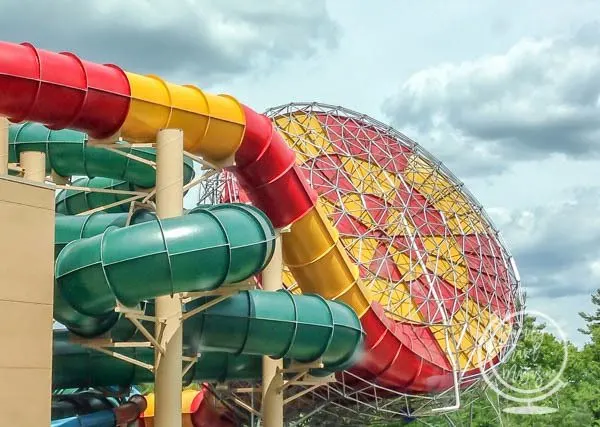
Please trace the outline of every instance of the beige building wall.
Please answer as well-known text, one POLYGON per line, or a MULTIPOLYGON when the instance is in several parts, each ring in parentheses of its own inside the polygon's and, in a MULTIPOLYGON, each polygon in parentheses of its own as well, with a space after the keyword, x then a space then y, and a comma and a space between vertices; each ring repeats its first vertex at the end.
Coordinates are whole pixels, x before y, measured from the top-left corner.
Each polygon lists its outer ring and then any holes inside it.
POLYGON ((53 270, 54 220, 54 191, 47 186, 16 178, 0 176, 0 426, 48 426, 50 422, 52 349, 53 270))

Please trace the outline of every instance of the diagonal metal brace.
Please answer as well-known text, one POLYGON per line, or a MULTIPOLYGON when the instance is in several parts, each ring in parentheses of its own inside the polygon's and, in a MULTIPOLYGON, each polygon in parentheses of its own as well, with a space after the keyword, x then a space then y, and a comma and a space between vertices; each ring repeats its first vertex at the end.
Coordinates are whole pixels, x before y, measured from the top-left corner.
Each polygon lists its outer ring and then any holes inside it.
POLYGON ((196 299, 209 296, 216 296, 216 298, 193 309, 187 312, 182 314, 181 320, 184 321, 205 310, 242 291, 254 289, 257 285, 252 282, 248 282, 237 285, 226 286, 216 290, 201 292, 187 293, 185 297, 182 301, 188 303, 196 299))

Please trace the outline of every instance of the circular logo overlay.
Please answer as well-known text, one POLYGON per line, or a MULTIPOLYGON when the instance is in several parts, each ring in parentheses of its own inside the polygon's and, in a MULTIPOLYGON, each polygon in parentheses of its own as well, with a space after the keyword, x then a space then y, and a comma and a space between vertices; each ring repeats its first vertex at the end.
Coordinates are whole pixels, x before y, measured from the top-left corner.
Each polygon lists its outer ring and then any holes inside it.
POLYGON ((522 329, 520 338, 521 342, 516 347, 506 363, 486 369, 486 364, 481 365, 482 378, 489 387, 505 399, 524 404, 530 407, 533 403, 542 401, 547 399, 556 393, 566 384, 562 379, 562 375, 566 367, 568 358, 568 343, 565 333, 553 319, 544 313, 530 310, 524 310, 512 313, 501 322, 491 323, 488 327, 490 336, 508 325, 516 323, 519 318, 533 317, 545 323, 545 331, 541 331, 535 327, 522 329), (545 353, 549 350, 544 346, 545 332, 552 333, 562 345, 562 353, 550 356, 545 353))

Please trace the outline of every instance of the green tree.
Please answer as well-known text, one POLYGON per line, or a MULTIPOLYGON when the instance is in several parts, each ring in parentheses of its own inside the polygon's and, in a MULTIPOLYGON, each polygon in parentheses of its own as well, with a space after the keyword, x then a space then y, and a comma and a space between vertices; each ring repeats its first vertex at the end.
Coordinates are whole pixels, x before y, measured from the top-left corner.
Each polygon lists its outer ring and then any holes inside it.
MULTIPOLYGON (((597 338, 580 350, 567 342, 568 361, 562 377, 564 385, 558 393, 543 401, 533 404, 558 409, 557 413, 542 415, 519 415, 502 412, 508 407, 513 407, 521 405, 503 398, 490 389, 478 388, 462 395, 464 403, 474 396, 476 400, 446 417, 439 417, 423 420, 423 424, 437 426, 477 426, 481 427, 494 426, 600 426, 600 366, 598 362, 598 322, 600 311, 593 315, 586 315, 585 319, 592 336, 597 338)), ((538 323, 535 318, 528 316, 524 319, 523 332, 515 350, 508 361, 500 368, 500 374, 503 378, 508 377, 512 385, 527 389, 547 383, 558 370, 564 355, 564 344, 546 330, 545 325, 538 323)), ((596 293, 594 304, 600 307, 600 294, 596 293)))
POLYGON ((583 312, 579 312, 579 314, 586 322, 586 328, 580 328, 579 331, 591 337, 596 339, 596 344, 598 341, 598 336, 597 331, 600 326, 600 288, 591 297, 593 303, 596 307, 595 312, 590 314, 583 312))

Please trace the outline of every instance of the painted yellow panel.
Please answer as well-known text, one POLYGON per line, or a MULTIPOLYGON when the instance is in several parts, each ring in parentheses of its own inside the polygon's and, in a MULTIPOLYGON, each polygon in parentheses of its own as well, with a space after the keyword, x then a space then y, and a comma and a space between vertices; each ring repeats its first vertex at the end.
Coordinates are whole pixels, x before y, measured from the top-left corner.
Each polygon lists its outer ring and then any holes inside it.
POLYGON ((476 352, 480 363, 491 360, 506 343, 510 335, 511 329, 510 324, 502 324, 499 317, 470 299, 466 299, 461 308, 455 313, 454 318, 457 323, 463 323, 467 322, 469 326, 469 332, 473 339, 482 350, 476 352))
MULTIPOLYGON (((463 304, 455 313, 453 319, 453 323, 461 326, 461 332, 463 326, 465 327, 463 339, 467 339, 472 348, 467 356, 470 357, 471 362, 469 368, 479 366, 480 364, 485 362, 488 355, 487 348, 481 346, 484 339, 483 333, 485 330, 482 319, 473 317, 469 315, 467 310, 463 304)), ((460 335, 455 335, 455 340, 459 340, 461 339, 460 335)))
POLYGON ((378 239, 368 238, 357 239, 353 237, 341 237, 341 241, 344 247, 351 255, 356 262, 360 264, 369 264, 373 258, 377 247, 379 243, 378 239))
POLYGON ((276 124, 279 129, 280 134, 283 136, 288 146, 296 152, 296 159, 298 164, 302 164, 311 157, 317 154, 310 146, 307 147, 306 141, 301 138, 302 130, 299 125, 287 117, 283 117, 276 120, 276 124))
POLYGON ((400 251, 393 246, 389 246, 388 249, 391 256, 394 262, 403 276, 403 281, 411 281, 415 280, 422 275, 424 271, 421 264, 415 259, 411 259, 410 254, 400 251))
POLYGON ((423 323, 424 319, 410 295, 406 283, 400 282, 393 285, 393 289, 390 289, 390 284, 387 280, 375 277, 366 286, 370 289, 374 301, 379 302, 386 310, 388 315, 396 320, 419 323, 423 323))
POLYGON ((466 334, 460 342, 458 339, 462 330, 462 325, 454 324, 450 326, 435 325, 430 327, 431 330, 440 347, 446 354, 450 352, 454 354, 461 370, 469 369, 471 366, 469 357, 472 352, 473 344, 466 334), (447 338, 446 335, 446 329, 447 331, 447 338))
POLYGON ((421 239, 427 252, 430 253, 438 253, 446 260, 464 264, 464 258, 460 248, 455 239, 450 236, 423 236, 421 239))
POLYGON ((357 191, 360 193, 377 195, 387 200, 390 199, 390 194, 394 192, 398 181, 397 175, 382 169, 378 165, 373 165, 366 161, 351 157, 341 158, 343 168, 347 173, 357 191))
POLYGON ((416 229, 410 220, 409 216, 405 216, 403 210, 395 208, 390 207, 388 210, 388 216, 384 230, 389 236, 404 235, 414 235, 416 229))
POLYGON ((419 192, 428 198, 433 198, 442 193, 453 185, 453 184, 441 176, 429 162, 416 153, 408 157, 407 165, 403 173, 407 183, 411 186, 413 186, 419 190, 419 192))
POLYGON ((423 323, 425 320, 411 296, 407 284, 403 282, 395 283, 395 288, 391 295, 391 305, 393 312, 403 320, 418 323, 423 323))
POLYGON ((345 211, 351 215, 356 218, 363 224, 369 228, 377 227, 377 224, 364 205, 360 194, 356 193, 350 193, 342 195, 342 201, 345 211))
POLYGON ((318 119, 314 116, 308 116, 305 114, 296 114, 292 117, 286 116, 281 117, 276 120, 276 125, 281 131, 289 146, 297 152, 302 153, 299 157, 304 161, 309 158, 313 158, 321 154, 328 153, 335 153, 336 149, 329 140, 326 133, 318 119))
POLYGON ((421 239, 428 254, 426 261, 427 268, 443 278, 451 284, 460 289, 466 288, 469 284, 468 268, 460 247, 454 238, 450 236, 423 236, 421 239))
MULTIPOLYGON (((460 308, 454 315, 451 322, 453 326, 448 330, 449 336, 449 346, 453 352, 457 354, 461 369, 469 369, 477 367, 493 358, 506 343, 510 334, 510 324, 502 325, 498 316, 481 307, 471 300, 467 298, 460 308)), ((446 340, 443 326, 435 326, 431 329, 440 345, 444 348, 446 340)))
POLYGON ((483 319, 482 324, 486 325, 487 333, 492 335, 497 347, 498 348, 504 345, 508 341, 512 329, 510 323, 503 322, 501 318, 487 309, 478 305, 474 302, 470 301, 470 305, 469 308, 471 311, 478 310, 479 316, 483 319))
POLYGON ((457 185, 452 183, 424 159, 416 155, 411 155, 404 173, 407 182, 421 193, 426 196, 435 208, 442 212, 446 219, 447 225, 453 234, 463 234, 486 231, 485 223, 478 212, 475 212, 465 196, 457 185))
POLYGON ((319 197, 318 202, 318 204, 325 213, 329 219, 332 219, 333 215, 335 212, 340 210, 339 208, 327 199, 323 197, 319 197))
POLYGON ((294 118, 303 130, 304 137, 308 140, 313 147, 317 148, 320 153, 335 153, 339 150, 331 143, 325 130, 322 126, 320 121, 314 115, 296 114, 294 118))
POLYGON ((454 234, 465 234, 477 232, 485 232, 486 227, 482 217, 469 203, 464 195, 460 193, 460 189, 456 188, 452 188, 449 192, 435 202, 434 206, 442 212, 446 219, 448 227, 454 234))

